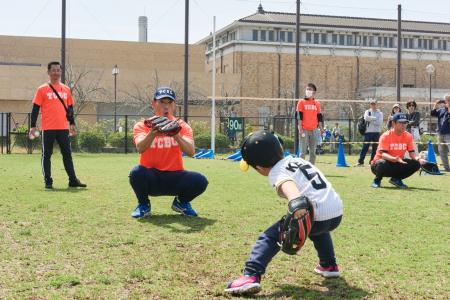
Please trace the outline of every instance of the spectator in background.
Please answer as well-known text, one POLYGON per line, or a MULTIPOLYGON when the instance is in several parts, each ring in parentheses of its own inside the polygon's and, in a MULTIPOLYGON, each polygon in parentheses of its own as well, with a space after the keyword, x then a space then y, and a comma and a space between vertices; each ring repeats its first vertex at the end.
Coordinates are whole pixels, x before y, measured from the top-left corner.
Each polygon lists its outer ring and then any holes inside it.
POLYGON ((310 82, 306 88, 304 98, 298 101, 296 110, 299 120, 298 128, 300 140, 300 157, 305 160, 306 153, 306 149, 309 149, 309 161, 313 164, 315 164, 317 143, 318 143, 316 131, 319 126, 321 133, 323 130, 323 117, 321 113, 320 103, 314 98, 317 90, 316 86, 310 82))
POLYGON ((409 100, 406 105, 407 111, 408 111, 406 115, 407 118, 409 122, 407 125, 407 131, 412 134, 414 142, 415 142, 415 152, 416 156, 419 154, 418 149, 418 143, 420 143, 420 133, 419 129, 420 119, 420 113, 417 109, 417 105, 415 101, 413 100, 409 100))
POLYGON ((339 126, 339 123, 335 123, 335 126, 332 131, 330 140, 331 142, 331 146, 330 148, 333 153, 336 149, 336 145, 335 142, 339 141, 339 137, 341 136, 341 130, 339 126))
POLYGON ((438 148, 440 157, 443 165, 446 172, 450 172, 450 168, 449 163, 448 156, 450 145, 450 111, 449 113, 450 105, 450 94, 445 95, 445 100, 438 100, 435 104, 433 109, 430 114, 438 118, 438 143, 439 141, 438 148), (439 105, 441 105, 444 104, 445 106, 439 108, 439 105))
POLYGON ((383 123, 383 114, 377 107, 377 101, 373 98, 370 102, 370 108, 364 112, 364 119, 367 124, 366 131, 364 135, 364 143, 361 150, 360 155, 358 162, 355 166, 363 166, 365 157, 370 146, 372 144, 371 160, 373 159, 376 153, 377 149, 377 145, 380 135, 381 131, 381 127, 383 123))
POLYGON ((412 175, 420 168, 420 164, 427 162, 414 154, 414 142, 411 134, 405 131, 408 121, 405 114, 401 113, 396 113, 392 119, 392 128, 381 135, 376 155, 371 162, 371 171, 376 176, 371 186, 374 188, 380 188, 382 177, 391 177, 390 183, 397 187, 405 189, 407 187, 402 180, 412 175), (404 159, 405 152, 409 152, 410 159, 404 159))
POLYGON ((397 104, 394 104, 390 115, 388 118, 387 124, 387 128, 390 129, 391 129, 392 125, 392 117, 397 113, 403 112, 402 111, 399 103, 395 103, 397 104))

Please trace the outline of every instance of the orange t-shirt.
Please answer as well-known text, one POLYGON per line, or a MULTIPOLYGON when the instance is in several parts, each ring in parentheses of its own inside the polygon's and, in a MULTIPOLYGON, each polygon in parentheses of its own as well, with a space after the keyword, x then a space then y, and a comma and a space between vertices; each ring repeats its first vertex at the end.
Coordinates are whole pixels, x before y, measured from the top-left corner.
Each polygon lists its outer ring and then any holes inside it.
MULTIPOLYGON (((184 170, 184 167, 182 157, 182 152, 178 144, 173 137, 158 135, 153 141, 150 147, 145 150, 140 156, 140 165, 149 168, 155 168, 162 171, 173 171, 184 170)), ((136 145, 136 140, 138 137, 147 135, 151 129, 145 126, 143 121, 138 121, 134 127, 133 132, 134 132, 133 141, 136 145)), ((190 138, 188 139, 193 139, 193 132, 190 126, 182 120, 177 120, 182 128, 179 134, 180 136, 190 138)))
MULTIPOLYGON (((53 91, 47 83, 45 83, 38 88, 32 102, 40 106, 42 118, 41 130, 61 130, 68 129, 68 122, 66 116, 66 112, 62 104, 53 91)), ((61 83, 53 86, 60 96, 64 100, 66 107, 73 105, 73 101, 70 89, 69 87, 61 83)))
POLYGON ((414 144, 412 135, 406 131, 399 135, 396 134, 392 128, 391 130, 387 131, 381 135, 378 146, 376 154, 374 158, 371 163, 375 163, 378 160, 382 158, 382 153, 385 152, 393 156, 403 158, 405 153, 410 151, 414 151, 414 144))
POLYGON ((302 99, 298 101, 296 110, 298 111, 296 112, 302 112, 303 117, 301 122, 302 126, 302 129, 307 130, 315 130, 318 126, 318 120, 317 116, 321 111, 320 107, 320 103, 314 99, 302 99))

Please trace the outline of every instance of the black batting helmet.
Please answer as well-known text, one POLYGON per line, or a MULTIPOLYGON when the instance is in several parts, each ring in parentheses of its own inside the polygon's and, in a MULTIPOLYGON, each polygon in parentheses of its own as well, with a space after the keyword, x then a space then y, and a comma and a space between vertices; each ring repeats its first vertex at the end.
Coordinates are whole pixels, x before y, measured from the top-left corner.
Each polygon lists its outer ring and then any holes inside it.
POLYGON ((278 161, 284 158, 283 149, 279 139, 276 135, 269 132, 270 131, 262 130, 250 134, 246 137, 241 148, 241 154, 244 161, 245 161, 254 168, 257 166, 266 167, 271 167, 275 165, 278 161))

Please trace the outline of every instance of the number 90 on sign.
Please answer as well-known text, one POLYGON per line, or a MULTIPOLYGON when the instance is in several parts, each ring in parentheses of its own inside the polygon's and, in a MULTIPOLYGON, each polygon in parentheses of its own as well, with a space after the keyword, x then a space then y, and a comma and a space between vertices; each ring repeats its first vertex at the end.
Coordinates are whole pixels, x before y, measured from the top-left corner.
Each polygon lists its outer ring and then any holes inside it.
POLYGON ((243 129, 243 125, 242 118, 230 118, 229 117, 227 126, 229 130, 236 131, 242 131, 243 129))

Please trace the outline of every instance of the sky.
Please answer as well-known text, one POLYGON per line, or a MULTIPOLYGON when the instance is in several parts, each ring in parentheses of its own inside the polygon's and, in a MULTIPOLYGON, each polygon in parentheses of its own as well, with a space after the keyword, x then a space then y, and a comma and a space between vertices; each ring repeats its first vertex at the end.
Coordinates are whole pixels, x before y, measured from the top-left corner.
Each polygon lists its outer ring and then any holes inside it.
MULTIPOLYGON (((67 0, 67 25, 66 34, 67 38, 137 41, 138 37, 138 17, 144 15, 148 17, 148 42, 177 43, 184 43, 185 0, 67 0)), ((301 13, 397 19, 397 5, 401 4, 403 9, 402 16, 403 20, 411 20, 450 23, 450 0, 430 0, 426 1, 410 0, 401 1, 383 0, 306 0, 301 2, 301 13)), ((54 37, 61 37, 61 0, 0 0, 0 35, 54 37)), ((213 16, 216 16, 216 29, 219 29, 241 18, 255 13, 260 2, 266 11, 288 12, 295 13, 296 7, 296 0, 190 0, 189 42, 194 43, 207 36, 213 29, 213 16)))

